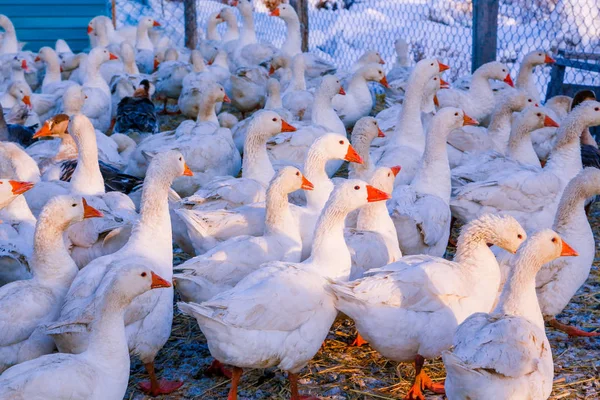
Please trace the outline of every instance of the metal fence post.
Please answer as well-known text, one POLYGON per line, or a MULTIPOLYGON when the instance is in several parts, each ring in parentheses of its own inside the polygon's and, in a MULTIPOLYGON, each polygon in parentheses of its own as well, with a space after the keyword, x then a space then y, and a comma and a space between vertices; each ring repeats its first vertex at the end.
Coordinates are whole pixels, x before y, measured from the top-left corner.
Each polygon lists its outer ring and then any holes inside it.
POLYGON ((308 52, 309 35, 309 28, 308 5, 308 0, 290 0, 290 4, 294 7, 299 17, 300 24, 301 28, 302 46, 302 52, 308 52))
POLYGON ((198 39, 198 30, 197 19, 196 4, 196 0, 184 0, 184 17, 185 39, 185 46, 190 49, 194 49, 197 47, 198 39))
POLYGON ((474 71, 480 66, 488 62, 496 60, 497 48, 498 16, 499 0, 473 0, 473 18, 472 51, 472 71, 474 71))

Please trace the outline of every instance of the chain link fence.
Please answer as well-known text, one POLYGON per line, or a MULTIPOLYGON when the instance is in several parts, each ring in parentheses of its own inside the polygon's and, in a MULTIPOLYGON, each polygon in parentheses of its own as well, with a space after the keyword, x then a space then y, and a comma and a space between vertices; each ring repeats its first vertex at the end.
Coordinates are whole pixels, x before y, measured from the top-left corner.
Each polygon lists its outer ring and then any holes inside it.
MULTIPOLYGON (((394 43, 399 37, 409 42, 409 59, 416 62, 425 57, 438 57, 453 68, 445 75, 451 82, 471 73, 472 58, 473 5, 471 0, 309 0, 309 49, 343 69, 347 69, 366 50, 379 50, 390 68, 396 58, 394 43)), ((498 20, 498 38, 497 59, 509 65, 515 77, 523 56, 534 49, 555 52, 561 49, 582 53, 600 53, 600 7, 597 0, 500 0, 498 20)), ((177 46, 184 44, 183 5, 182 0, 117 0, 117 24, 135 24, 141 15, 152 16, 163 24, 165 32, 177 46)), ((255 25, 258 39, 278 46, 282 44, 285 36, 285 24, 281 19, 269 16, 268 6, 273 6, 282 0, 255 0, 255 25)), ((210 14, 226 6, 220 1, 198 0, 197 8, 200 37, 204 36, 205 22, 210 14)), ((600 86, 600 77, 597 73, 567 68, 564 81, 573 83, 600 86)), ((545 93, 550 77, 550 67, 537 67, 536 74, 539 89, 545 93)))

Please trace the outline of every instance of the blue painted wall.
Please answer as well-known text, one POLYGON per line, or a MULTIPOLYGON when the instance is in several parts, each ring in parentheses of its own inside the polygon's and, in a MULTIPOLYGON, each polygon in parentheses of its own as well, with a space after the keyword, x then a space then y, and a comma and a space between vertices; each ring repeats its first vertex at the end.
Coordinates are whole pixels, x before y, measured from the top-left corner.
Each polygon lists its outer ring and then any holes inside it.
POLYGON ((87 34, 87 25, 93 17, 101 14, 108 15, 108 2, 104 0, 0 0, 0 13, 8 16, 12 21, 16 29, 18 41, 26 42, 25 50, 37 51, 40 47, 47 46, 53 47, 57 39, 61 38, 67 41, 73 51, 80 51, 90 46, 87 34))

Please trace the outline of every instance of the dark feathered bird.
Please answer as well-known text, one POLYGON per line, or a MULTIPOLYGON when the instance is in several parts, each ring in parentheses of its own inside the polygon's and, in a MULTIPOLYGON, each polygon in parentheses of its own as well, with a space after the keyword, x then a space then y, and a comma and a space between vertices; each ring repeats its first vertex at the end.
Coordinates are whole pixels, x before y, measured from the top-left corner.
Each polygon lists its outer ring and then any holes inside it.
POLYGON ((134 93, 132 97, 125 97, 118 103, 117 110, 116 120, 114 128, 114 132, 125 133, 132 131, 143 133, 157 133, 159 128, 158 124, 158 120, 153 102, 149 99, 150 83, 145 79, 141 81, 140 86, 134 93))
POLYGON ((17 143, 25 147, 30 145, 36 140, 32 138, 37 129, 37 125, 32 126, 28 127, 22 125, 14 124, 7 124, 3 113, 0 109, 0 141, 8 141, 17 143))
MULTIPOLYGON (((128 195, 135 187, 143 183, 143 179, 138 178, 127 174, 122 173, 116 168, 102 161, 99 161, 100 171, 104 179, 105 190, 108 192, 115 191, 121 192, 128 195)), ((61 173, 60 180, 68 182, 70 181, 73 173, 77 165, 77 160, 69 160, 63 162, 61 165, 61 173)))

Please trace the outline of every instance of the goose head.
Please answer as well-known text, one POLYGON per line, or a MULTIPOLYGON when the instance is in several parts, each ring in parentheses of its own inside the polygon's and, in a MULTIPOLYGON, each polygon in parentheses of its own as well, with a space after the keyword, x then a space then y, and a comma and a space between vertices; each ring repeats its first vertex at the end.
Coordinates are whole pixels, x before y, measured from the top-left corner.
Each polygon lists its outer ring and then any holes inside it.
POLYGON ((378 82, 385 87, 389 87, 385 73, 383 69, 379 64, 375 63, 371 63, 359 69, 357 73, 361 75, 365 80, 370 81, 378 82))
POLYGON ((267 93, 268 97, 272 98, 275 97, 280 97, 281 87, 281 86, 278 80, 273 78, 269 78, 267 82, 267 93))
POLYGON ((254 114, 248 130, 248 137, 252 136, 253 137, 259 136, 263 139, 266 140, 282 132, 293 132, 297 129, 287 122, 276 112, 268 110, 261 110, 254 114))
POLYGON ((30 182, 26 182, 7 179, 0 179, 0 204, 3 207, 10 203, 15 198, 33 188, 34 183, 30 182))
POLYGON ((560 235, 551 229, 544 229, 533 234, 518 250, 517 255, 521 261, 515 264, 522 268, 529 268, 534 276, 543 265, 552 261, 560 257, 571 256, 579 256, 578 252, 560 237, 560 235))
POLYGON ((59 137, 63 135, 68 134, 69 116, 65 114, 58 114, 45 121, 41 128, 33 135, 33 138, 48 137, 59 137))
POLYGON ((287 166, 279 170, 272 180, 271 185, 276 185, 280 186, 284 193, 291 193, 300 189, 305 190, 313 190, 314 188, 313 184, 304 176, 298 168, 290 166, 287 166))
POLYGON ((507 215, 485 214, 480 217, 472 221, 461 230, 461 236, 465 233, 469 233, 476 238, 486 238, 487 243, 492 243, 514 254, 521 245, 527 238, 526 232, 514 217, 507 215))
POLYGON ((166 50, 164 58, 164 62, 169 61, 177 61, 179 58, 179 53, 177 50, 177 49, 171 47, 166 50))
POLYGON ((218 12, 214 12, 208 16, 208 24, 212 24, 217 25, 224 22, 224 20, 221 15, 219 10, 218 12))
POLYGON ((349 179, 336 185, 328 201, 330 207, 334 205, 348 212, 353 211, 369 203, 387 200, 391 198, 391 195, 368 184, 364 181, 357 179, 349 179))
POLYGON ((354 148, 346 137, 339 134, 330 133, 320 137, 314 141, 309 152, 313 149, 317 151, 325 157, 325 159, 337 159, 360 164, 363 164, 363 159, 354 148))
POLYGON ((386 193, 392 193, 394 186, 394 182, 396 177, 401 169, 400 165, 392 167, 380 167, 376 169, 372 176, 370 180, 370 185, 386 193))
POLYGON ((98 29, 101 27, 112 27, 112 22, 107 16, 101 15, 93 18, 88 24, 87 31, 88 35, 93 35, 96 31, 98 29))
POLYGON ((79 67, 84 56, 80 54, 70 54, 64 53, 59 55, 60 65, 63 71, 72 71, 79 67))
POLYGON ((526 132, 532 132, 533 130, 540 129, 544 127, 559 127, 558 123, 544 113, 539 107, 533 106, 527 106, 524 110, 517 114, 515 124, 523 127, 526 132))
POLYGON ((120 46, 120 54, 122 58, 124 63, 128 64, 133 63, 135 63, 135 50, 133 46, 130 42, 126 41, 123 41, 120 46))
POLYGON ((15 55, 11 61, 10 65, 11 65, 12 69, 17 70, 22 70, 26 73, 30 72, 30 69, 26 58, 20 55, 15 55))
MULTIPOLYGON (((381 130, 379 126, 376 118, 372 117, 363 117, 358 120, 354 127, 352 131, 351 137, 352 143, 364 143, 369 145, 377 137, 385 137, 385 134, 381 130)), ((367 149, 368 152, 368 146, 367 149)))
POLYGON ((322 78, 322 80, 318 90, 318 94, 322 94, 331 100, 335 95, 341 94, 339 95, 345 95, 345 92, 338 77, 334 75, 327 75, 322 78))
POLYGON ((432 112, 436 110, 431 104, 433 101, 433 105, 439 107, 439 102, 437 96, 437 92, 441 89, 446 89, 450 87, 448 83, 442 79, 440 75, 436 75, 428 81, 424 89, 423 95, 422 108, 422 112, 432 112))
POLYGON ((36 62, 41 61, 45 63, 47 65, 53 63, 51 64, 56 64, 60 65, 59 59, 57 54, 56 54, 55 50, 50 47, 45 46, 40 49, 36 58, 35 59, 36 62))
POLYGON ((428 58, 420 61, 416 64, 413 70, 409 79, 409 82, 422 82, 424 86, 430 80, 434 77, 438 75, 449 68, 448 66, 433 58, 428 58))
POLYGON ((376 64, 381 64, 381 65, 385 64, 385 62, 378 51, 370 50, 372 51, 367 51, 360 56, 356 63, 359 65, 363 65, 375 63, 376 64))
POLYGON ((539 50, 535 50, 530 52, 525 56, 523 60, 523 64, 531 65, 532 66, 536 66, 546 64, 551 64, 555 62, 549 53, 539 50))
POLYGON ((102 285, 106 292, 105 300, 118 308, 123 309, 130 304, 133 299, 142 294, 150 290, 171 287, 171 283, 157 274, 150 268, 139 261, 123 260, 115 264, 115 272, 110 279, 107 279, 105 284, 102 285))
POLYGON ((245 15, 246 16, 250 15, 251 16, 253 11, 254 11, 252 3, 250 0, 237 0, 237 7, 241 15, 245 15))
POLYGON ((210 83, 205 86, 201 92, 202 93, 201 97, 207 102, 212 103, 218 103, 223 102, 228 103, 231 101, 227 95, 222 85, 215 83, 210 83))
POLYGON ((183 154, 177 150, 171 150, 162 152, 152 155, 145 153, 144 155, 151 158, 149 167, 148 168, 148 174, 166 174, 169 181, 171 182, 176 178, 182 176, 192 176, 194 175, 192 171, 186 163, 183 154))
POLYGON ((19 102, 21 102, 31 108, 31 89, 27 83, 22 81, 16 81, 10 85, 8 90, 9 94, 19 102))
POLYGON ((278 17, 282 19, 286 22, 295 21, 299 21, 298 15, 294 9, 290 4, 286 3, 282 3, 269 14, 272 16, 278 17))
POLYGON ((153 17, 149 17, 145 16, 147 17, 142 17, 138 22, 138 28, 140 28, 147 31, 155 27, 161 26, 161 24, 157 21, 152 18, 153 17))
POLYGON ((505 64, 496 61, 492 61, 481 66, 475 73, 476 74, 485 78, 495 80, 502 81, 509 85, 509 86, 514 87, 514 84, 510 75, 510 72, 508 68, 505 64))
POLYGON ((65 228, 73 224, 89 218, 99 218, 104 216, 104 214, 95 208, 89 205, 85 198, 80 196, 66 195, 60 195, 49 200, 42 210, 40 216, 40 220, 45 219, 54 219, 59 225, 63 225, 65 228))
POLYGON ((102 64, 111 60, 117 60, 118 57, 104 48, 98 47, 91 50, 88 56, 88 65, 92 65, 99 66, 102 64))
POLYGON ((193 67, 194 72, 200 72, 204 71, 206 66, 205 63, 204 59, 201 52, 196 49, 191 52, 190 57, 190 61, 193 67))
POLYGON ((9 17, 3 14, 0 14, 0 27, 1 27, 7 32, 15 32, 15 29, 13 24, 9 17))
POLYGON ((447 136, 451 131, 467 125, 478 125, 478 122, 467 115, 463 110, 452 107, 444 107, 438 111, 432 119, 430 133, 428 133, 428 138, 431 132, 435 133, 435 137, 444 137, 444 143, 447 136))
POLYGON ((219 18, 226 22, 228 26, 232 25, 236 25, 237 27, 237 18, 235 14, 231 8, 227 7, 225 7, 219 12, 218 17, 219 18))
POLYGON ((73 115, 79 113, 83 106, 87 97, 82 86, 78 85, 72 85, 67 89, 63 95, 63 108, 64 114, 73 115))
POLYGON ((281 68, 288 69, 291 67, 291 58, 285 54, 280 52, 274 55, 272 60, 271 61, 270 66, 269 75, 273 75, 277 70, 281 68))

